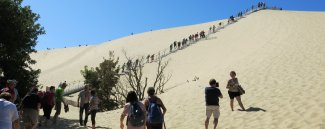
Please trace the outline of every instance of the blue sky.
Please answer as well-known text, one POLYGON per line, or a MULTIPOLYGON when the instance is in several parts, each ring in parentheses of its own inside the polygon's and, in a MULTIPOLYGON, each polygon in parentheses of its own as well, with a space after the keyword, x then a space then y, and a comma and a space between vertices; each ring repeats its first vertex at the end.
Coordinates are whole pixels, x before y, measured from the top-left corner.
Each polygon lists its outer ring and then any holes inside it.
MULTIPOLYGON (((139 33, 148 31, 187 25, 202 23, 226 18, 255 4, 261 0, 174 0, 25 0, 22 5, 30 5, 33 11, 41 15, 41 17, 38 22, 45 28, 46 34, 39 37, 36 49, 41 50, 48 48, 60 48, 88 44, 97 44, 127 36, 131 33, 139 33)), ((263 0, 270 5, 282 7, 286 10, 317 11, 325 11, 325 0, 263 0)))

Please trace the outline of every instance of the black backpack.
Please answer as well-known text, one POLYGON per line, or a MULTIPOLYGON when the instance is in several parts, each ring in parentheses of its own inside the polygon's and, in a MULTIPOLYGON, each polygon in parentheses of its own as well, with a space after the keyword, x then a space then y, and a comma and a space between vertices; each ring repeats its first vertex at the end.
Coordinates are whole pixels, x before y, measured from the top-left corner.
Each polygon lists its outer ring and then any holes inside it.
POLYGON ((135 127, 139 127, 144 125, 145 123, 144 124, 145 118, 145 114, 139 105, 138 102, 134 102, 133 104, 132 102, 129 109, 130 111, 128 115, 127 124, 129 124, 135 127))

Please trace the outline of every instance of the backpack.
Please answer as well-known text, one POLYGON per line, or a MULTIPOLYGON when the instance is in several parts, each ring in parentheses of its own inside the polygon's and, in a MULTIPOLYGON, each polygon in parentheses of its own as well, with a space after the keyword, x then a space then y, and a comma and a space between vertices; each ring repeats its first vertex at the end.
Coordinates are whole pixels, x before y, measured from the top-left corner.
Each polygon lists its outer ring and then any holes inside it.
POLYGON ((129 116, 128 114, 127 124, 130 124, 135 127, 140 127, 144 125, 145 123, 144 124, 145 118, 145 114, 139 105, 138 102, 133 102, 135 103, 131 103, 129 110, 129 116))
POLYGON ((158 124, 163 123, 163 117, 160 107, 157 103, 157 100, 155 99, 148 99, 149 103, 148 110, 148 123, 153 124, 158 124))

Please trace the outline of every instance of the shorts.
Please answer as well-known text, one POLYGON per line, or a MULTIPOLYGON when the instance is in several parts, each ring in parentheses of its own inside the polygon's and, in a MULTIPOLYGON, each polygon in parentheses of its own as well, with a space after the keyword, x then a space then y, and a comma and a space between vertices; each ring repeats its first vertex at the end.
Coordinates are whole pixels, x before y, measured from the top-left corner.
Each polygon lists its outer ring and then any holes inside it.
POLYGON ((149 124, 147 121, 147 129, 162 129, 163 125, 163 123, 153 124, 149 124))
POLYGON ((206 106, 206 117, 209 118, 210 118, 213 113, 214 118, 219 118, 220 114, 219 106, 206 106))
POLYGON ((60 115, 62 106, 61 103, 62 102, 56 102, 55 107, 56 113, 54 114, 59 115, 60 115))
POLYGON ((23 120, 24 124, 28 124, 33 126, 36 125, 37 125, 39 116, 39 112, 35 109, 23 109, 23 120))
POLYGON ((234 92, 228 91, 228 92, 230 99, 234 99, 236 97, 240 96, 240 92, 234 92))

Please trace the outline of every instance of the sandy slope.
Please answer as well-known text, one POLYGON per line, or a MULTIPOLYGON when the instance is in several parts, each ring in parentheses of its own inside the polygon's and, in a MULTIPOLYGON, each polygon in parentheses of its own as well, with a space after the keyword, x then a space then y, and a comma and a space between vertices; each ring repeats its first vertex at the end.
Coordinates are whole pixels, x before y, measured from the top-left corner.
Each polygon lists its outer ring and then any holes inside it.
MULTIPOLYGON (((325 16, 324 12, 264 11, 260 11, 249 16, 211 36, 210 40, 202 41, 166 57, 171 60, 167 71, 174 76, 165 88, 171 88, 165 93, 160 95, 169 110, 166 116, 166 125, 168 129, 204 129, 205 110, 204 99, 204 88, 210 78, 216 78, 220 83, 225 98, 220 101, 221 107, 220 129, 251 128, 268 129, 291 128, 312 129, 325 128, 325 97, 324 93, 325 87, 325 16), (248 93, 241 97, 246 108, 253 109, 248 112, 230 111, 228 94, 225 86, 231 70, 237 71, 239 80, 248 93), (198 76, 200 80, 193 82, 194 76, 198 76)), ((126 49, 130 55, 140 55, 157 52, 168 47, 170 43, 203 29, 207 30, 208 26, 218 23, 217 21, 198 25, 161 30, 130 36, 106 43, 94 46, 70 48, 47 51, 42 51, 31 56, 39 62, 35 67, 41 68, 43 72, 40 78, 40 82, 46 85, 54 85, 59 81, 66 80, 71 82, 81 80, 80 70, 84 65, 95 66, 102 61, 102 57, 107 57, 109 50, 115 50, 116 55, 121 56, 121 49, 126 49)), ((99 126, 115 129, 119 128, 119 118, 121 110, 98 113, 97 122, 99 126)), ((70 112, 62 115, 65 120, 58 128, 77 128, 78 108, 71 108, 70 112)), ((147 74, 152 75, 153 64, 148 64, 147 74)), ((237 104, 234 105, 239 108, 237 104)))

